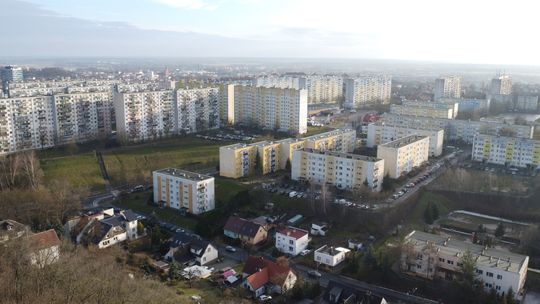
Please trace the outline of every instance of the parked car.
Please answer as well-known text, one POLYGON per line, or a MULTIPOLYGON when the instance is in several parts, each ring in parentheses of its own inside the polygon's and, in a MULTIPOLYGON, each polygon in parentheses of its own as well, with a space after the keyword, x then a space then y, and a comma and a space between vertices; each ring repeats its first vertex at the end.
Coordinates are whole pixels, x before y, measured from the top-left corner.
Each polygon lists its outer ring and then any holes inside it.
POLYGON ((305 256, 309 254, 311 251, 312 250, 306 249, 304 250, 300 253, 301 256, 305 256))
POLYGON ((264 294, 260 296, 259 295, 259 300, 262 301, 268 301, 272 299, 272 297, 268 295, 264 295, 264 294))
POLYGON ((292 198, 296 196, 297 192, 296 191, 292 191, 289 193, 289 197, 292 198))
POLYGON ((308 270, 308 275, 311 277, 315 278, 319 278, 322 277, 322 274, 319 272, 315 270, 310 270, 309 272, 308 270))
POLYGON ((236 248, 235 248, 232 246, 229 245, 225 247, 226 251, 232 252, 236 252, 237 251, 236 248))

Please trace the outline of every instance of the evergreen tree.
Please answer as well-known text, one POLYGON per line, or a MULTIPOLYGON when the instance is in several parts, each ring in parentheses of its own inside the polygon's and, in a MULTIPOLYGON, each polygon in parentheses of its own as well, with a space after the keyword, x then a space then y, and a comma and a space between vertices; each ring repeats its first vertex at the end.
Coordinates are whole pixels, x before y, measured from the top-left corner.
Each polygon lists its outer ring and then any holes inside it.
POLYGON ((432 213, 431 202, 428 202, 428 204, 424 212, 424 219, 425 223, 429 224, 429 225, 433 224, 433 217, 432 213))
POLYGON ((506 303, 511 304, 515 304, 516 302, 515 298, 514 300, 515 294, 511 286, 505 296, 506 302, 506 303))
POLYGON ((180 265, 174 260, 173 260, 170 265, 169 272, 169 278, 172 280, 177 280, 181 278, 181 272, 180 265))
POLYGON ((500 222, 499 222, 495 231, 495 235, 498 239, 499 238, 503 236, 505 232, 505 228, 503 224, 500 222))
POLYGON ((433 203, 432 204, 432 210, 431 208, 432 216, 433 220, 435 220, 439 219, 440 216, 439 211, 437 204, 433 203))
POLYGON ((285 166, 285 170, 290 173, 291 169, 291 163, 290 159, 287 159, 285 166))
POLYGON ((258 174, 263 174, 263 165, 261 159, 261 157, 258 151, 257 152, 255 158, 255 173, 258 174))
POLYGON ((138 221, 137 228, 137 234, 139 235, 143 235, 144 233, 144 224, 140 221, 138 221))
POLYGON ((394 191, 392 183, 388 174, 386 174, 383 179, 382 185, 383 191, 394 191))

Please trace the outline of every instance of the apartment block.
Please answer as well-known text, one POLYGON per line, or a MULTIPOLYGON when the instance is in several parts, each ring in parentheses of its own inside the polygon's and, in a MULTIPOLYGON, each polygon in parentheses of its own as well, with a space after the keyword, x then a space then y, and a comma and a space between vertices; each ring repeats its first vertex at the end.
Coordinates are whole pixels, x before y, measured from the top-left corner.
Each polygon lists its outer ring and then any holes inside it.
POLYGON ((457 116, 458 112, 458 103, 451 104, 449 103, 427 102, 404 101, 402 105, 392 104, 390 108, 390 113, 401 115, 407 115, 438 118, 453 119, 457 116))
POLYGON ((528 267, 529 257, 500 249, 491 248, 454 239, 449 237, 417 231, 413 231, 405 237, 401 258, 401 269, 405 273, 431 280, 438 278, 445 280, 454 280, 460 277, 463 257, 468 251, 475 263, 475 278, 481 282, 486 291, 495 290, 498 294, 507 293, 510 288, 515 292, 516 298, 522 298, 528 267))
POLYGON ((357 189, 364 185, 368 187, 373 191, 381 191, 384 176, 385 164, 382 159, 360 155, 337 152, 315 150, 308 148, 293 152, 291 179, 296 180, 307 181, 318 184, 330 184, 342 189, 357 189))
POLYGON ((227 100, 227 111, 229 123, 251 125, 266 129, 276 130, 293 134, 303 134, 307 132, 307 90, 302 90, 275 88, 244 86, 233 86, 234 96, 229 90, 227 100))
POLYGON ((219 88, 207 88, 205 89, 196 89, 180 90, 176 91, 176 107, 178 130, 179 133, 193 133, 206 130, 219 128, 220 122, 219 88))
POLYGON ((169 169, 158 170, 153 172, 153 178, 154 202, 158 203, 162 202, 168 207, 184 211, 195 215, 210 211, 215 208, 214 179, 213 177, 178 169, 168 168, 169 169))
POLYGON ((110 94, 106 92, 97 92, 93 93, 54 94, 56 130, 56 144, 65 144, 71 142, 83 142, 107 136, 111 133, 111 118, 110 113, 111 109, 110 94))
POLYGON ((512 80, 510 76, 505 74, 499 74, 492 79, 490 89, 490 95, 511 95, 512 93, 512 80))
POLYGON ((257 149, 258 161, 261 162, 257 165, 260 167, 255 169, 260 170, 262 174, 267 174, 275 172, 279 170, 286 165, 280 165, 281 157, 281 144, 277 142, 262 141, 253 144, 257 149))
POLYGON ((290 138, 277 141, 275 142, 280 144, 280 159, 279 163, 282 170, 286 169, 287 161, 292 165, 292 156, 294 151, 303 149, 306 143, 305 139, 301 138, 290 138))
POLYGON ((472 151, 472 160, 474 161, 485 162, 494 164, 518 167, 523 167, 540 168, 540 140, 501 136, 492 135, 477 133, 474 139, 472 151))
POLYGON ((176 117, 176 112, 172 90, 165 90, 161 91, 150 91, 128 92, 124 93, 114 92, 114 105, 115 111, 117 132, 120 140, 131 142, 137 142, 156 139, 173 135, 177 130, 176 117))
POLYGON ((458 104, 458 110, 455 111, 456 114, 462 113, 488 113, 490 106, 490 99, 484 99, 462 98, 442 98, 438 101, 442 103, 458 104), (458 112, 459 109, 459 113, 458 112))
POLYGON ((539 97, 537 96, 523 95, 518 95, 517 98, 516 103, 515 101, 514 109, 518 111, 529 112, 534 112, 538 111, 539 107, 539 97))
POLYGON ((354 108, 364 104, 377 102, 386 103, 391 99, 391 78, 387 76, 364 76, 356 78, 344 80, 345 100, 344 106, 348 108, 354 108))
POLYGON ((384 123, 385 122, 376 122, 368 125, 367 130, 367 137, 366 146, 371 148, 383 144, 405 137, 412 135, 429 136, 429 156, 440 156, 443 150, 444 134, 444 129, 432 129, 434 130, 416 128, 400 127, 384 123))
POLYGON ((38 96, 36 97, 21 97, 0 99, 0 154, 5 154, 24 150, 48 148, 55 146, 55 130, 54 101, 52 96, 38 96))
POLYGON ((257 78, 255 82, 257 86, 299 89, 303 89, 307 90, 308 100, 308 104, 323 103, 332 103, 340 100, 343 96, 343 80, 340 76, 330 75, 284 75, 280 76, 276 75, 270 75, 257 78))
POLYGON ((242 144, 240 143, 227 146, 223 146, 219 148, 219 162, 220 176, 235 178, 245 177, 253 173, 255 169, 255 164, 257 152, 257 147, 253 145, 242 144))
POLYGON ((461 98, 461 77, 457 76, 446 76, 448 77, 443 77, 435 79, 434 94, 434 100, 437 101, 442 98, 461 98))
POLYGON ((448 119, 425 117, 420 117, 408 115, 401 115, 386 113, 381 120, 387 124, 401 127, 425 129, 444 129, 445 141, 461 140, 467 143, 472 144, 474 140, 474 136, 481 131, 499 134, 510 133, 513 137, 528 138, 532 138, 534 127, 522 125, 513 125, 495 121, 476 121, 452 119, 448 119))
POLYGON ((327 132, 318 134, 304 138, 306 148, 316 149, 323 151, 334 151, 338 152, 349 153, 353 152, 356 147, 356 130, 348 129, 337 129, 327 132))
POLYGON ((420 166, 428 161, 429 153, 429 136, 411 135, 377 146, 377 158, 384 160, 384 176, 388 175, 391 178, 397 178, 411 171, 415 168, 420 166))

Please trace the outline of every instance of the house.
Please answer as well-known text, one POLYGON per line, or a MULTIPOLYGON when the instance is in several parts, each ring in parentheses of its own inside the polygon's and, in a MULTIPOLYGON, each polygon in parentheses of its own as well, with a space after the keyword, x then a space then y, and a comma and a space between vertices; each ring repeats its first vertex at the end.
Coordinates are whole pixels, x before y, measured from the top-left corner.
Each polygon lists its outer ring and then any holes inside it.
POLYGON ((310 232, 312 235, 325 236, 328 231, 328 226, 324 223, 312 223, 310 232))
POLYGON ((302 229, 291 227, 286 227, 277 230, 275 237, 275 246, 280 252, 294 256, 298 255, 301 252, 306 249, 308 245, 310 240, 307 231, 302 229))
POLYGON ((349 249, 357 251, 362 250, 363 246, 363 243, 361 241, 354 239, 349 239, 348 242, 348 247, 349 249))
POLYGON ((254 220, 247 220, 242 218, 236 217, 229 217, 224 227, 224 235, 230 238, 234 239, 238 239, 244 243, 250 245, 256 245, 263 242, 267 241, 268 226, 261 223, 260 219, 254 220))
POLYGON ((341 247, 334 248, 333 246, 324 245, 316 250, 314 253, 314 259, 316 263, 323 264, 328 266, 333 267, 345 260, 347 255, 351 250, 341 247))
POLYGON ((263 294, 272 294, 274 293, 281 294, 293 288, 297 278, 293 271, 287 266, 282 266, 275 263, 262 257, 250 256, 244 264, 243 273, 243 281, 242 285, 253 293, 256 298, 263 294))
POLYGON ((10 240, 15 239, 27 235, 31 233, 29 227, 13 220, 8 219, 0 221, 0 243, 6 242, 10 240))
POLYGON ((172 238, 169 250, 165 255, 164 258, 169 261, 175 260, 176 261, 185 264, 189 264, 194 262, 202 266, 217 260, 218 256, 218 251, 216 247, 209 242, 184 232, 179 232, 172 238))
POLYGON ((388 302, 382 297, 373 295, 371 292, 367 291, 358 290, 342 284, 336 281, 329 280, 327 288, 326 288, 322 299, 320 303, 323 304, 387 304, 388 302))
POLYGON ((209 269, 208 267, 204 266, 193 265, 188 267, 184 268, 181 274, 184 278, 189 280, 192 279, 202 279, 210 277, 213 269, 209 269))
POLYGON ((54 263, 58 261, 60 257, 60 241, 54 229, 49 230, 29 235, 27 238, 29 249, 29 255, 30 263, 39 267, 43 267, 54 263))

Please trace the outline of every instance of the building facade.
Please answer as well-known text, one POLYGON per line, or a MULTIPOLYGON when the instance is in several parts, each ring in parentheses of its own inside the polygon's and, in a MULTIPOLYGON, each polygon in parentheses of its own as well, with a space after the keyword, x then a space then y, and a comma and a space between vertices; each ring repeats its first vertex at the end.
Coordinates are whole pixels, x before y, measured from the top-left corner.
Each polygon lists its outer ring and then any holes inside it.
POLYGON ((245 177, 253 173, 255 169, 255 163, 257 151, 257 147, 245 144, 234 144, 227 146, 223 146, 219 148, 220 177, 221 176, 232 178, 238 178, 245 177))
POLYGON ((206 212, 213 210, 215 206, 214 181, 213 177, 178 169, 168 168, 169 169, 158 170, 153 172, 154 203, 162 202, 168 207, 175 209, 184 210, 185 212, 197 215, 206 212))
POLYGON ((457 76, 446 76, 448 77, 443 77, 435 79, 434 94, 434 100, 437 101, 442 98, 461 98, 461 77, 457 76))
POLYGON ((351 250, 341 247, 336 247, 324 245, 316 250, 315 249, 314 256, 314 260, 316 263, 326 265, 330 267, 335 267, 346 259, 346 256, 351 250))
POLYGON ((478 133, 475 137, 472 149, 472 160, 475 161, 484 162, 501 165, 520 167, 540 168, 540 141, 538 140, 502 136, 498 136, 478 133))
POLYGON ((411 135, 377 146, 377 158, 384 160, 384 176, 388 175, 391 178, 398 178, 402 175, 407 173, 427 162, 429 155, 429 136, 411 135))
POLYGON ((330 184, 342 189, 358 189, 363 186, 367 187, 372 191, 381 191, 384 176, 385 164, 383 160, 377 158, 339 152, 323 151, 306 148, 293 152, 291 179, 296 180, 307 181, 318 184, 330 184))
POLYGON ((352 79, 348 79, 344 80, 345 100, 343 105, 347 108, 355 108, 364 104, 377 102, 386 103, 391 99, 391 78, 387 76, 365 76, 352 79))
POLYGON ((338 129, 327 132, 318 134, 304 138, 306 148, 314 149, 324 151, 331 151, 347 153, 352 153, 356 147, 356 130, 348 129, 338 129))
POLYGON ((457 111, 454 112, 453 106, 447 104, 437 103, 421 103, 409 104, 405 103, 401 105, 392 104, 390 108, 390 113, 400 115, 407 115, 424 117, 428 117, 448 119, 454 119, 457 114, 457 111), (441 106, 434 106, 439 105, 441 106))
POLYGON ((258 164, 256 163, 257 168, 254 169, 259 170, 262 175, 266 174, 273 173, 279 170, 286 165, 281 165, 281 144, 277 142, 262 141, 264 142, 258 142, 253 144, 257 149, 257 156, 258 164))
POLYGON ((178 132, 187 134, 207 130, 219 128, 220 124, 219 88, 207 88, 205 89, 198 89, 180 90, 176 91, 176 107, 178 132))
POLYGON ((289 227, 285 227, 276 231, 275 238, 275 246, 280 252, 294 256, 299 254, 308 247, 309 241, 308 231, 297 228, 289 227))
POLYGON ((510 76, 505 74, 500 74, 498 75, 492 79, 490 89, 490 94, 493 95, 511 95, 512 93, 512 80, 510 76))

